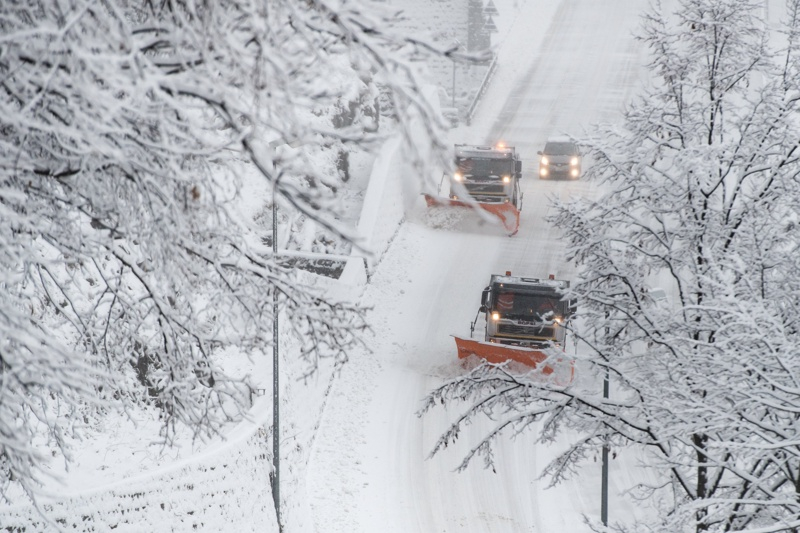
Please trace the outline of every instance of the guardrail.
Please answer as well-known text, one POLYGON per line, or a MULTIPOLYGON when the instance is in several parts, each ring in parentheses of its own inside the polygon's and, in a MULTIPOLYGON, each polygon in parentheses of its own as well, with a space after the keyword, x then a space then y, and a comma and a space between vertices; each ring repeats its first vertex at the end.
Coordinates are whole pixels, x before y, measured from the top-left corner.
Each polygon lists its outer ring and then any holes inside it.
POLYGON ((492 61, 478 91, 475 96, 467 112, 466 121, 467 125, 470 125, 478 105, 487 88, 496 69, 497 65, 497 54, 494 54, 492 61))

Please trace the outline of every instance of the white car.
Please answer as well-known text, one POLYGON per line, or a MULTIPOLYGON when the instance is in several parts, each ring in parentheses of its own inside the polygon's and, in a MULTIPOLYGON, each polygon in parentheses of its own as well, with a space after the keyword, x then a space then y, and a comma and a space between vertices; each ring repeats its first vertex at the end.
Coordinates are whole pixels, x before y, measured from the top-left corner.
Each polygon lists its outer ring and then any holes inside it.
POLYGON ((568 139, 559 139, 548 140, 543 151, 536 152, 541 156, 539 166, 539 179, 579 179, 581 175, 581 166, 582 158, 577 144, 568 139))

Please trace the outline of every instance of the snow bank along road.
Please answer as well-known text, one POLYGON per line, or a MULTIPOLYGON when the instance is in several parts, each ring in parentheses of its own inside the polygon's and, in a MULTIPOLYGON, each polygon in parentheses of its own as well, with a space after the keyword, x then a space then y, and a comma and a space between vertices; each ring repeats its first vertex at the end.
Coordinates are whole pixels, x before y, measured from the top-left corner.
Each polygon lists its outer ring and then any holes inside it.
MULTIPOLYGON (((507 238, 501 230, 467 221, 448 221, 460 227, 433 227, 420 201, 419 212, 410 215, 379 265, 364 296, 364 303, 375 307, 370 316, 375 330, 371 353, 354 353, 332 390, 308 466, 308 484, 313 521, 318 532, 589 532, 582 515, 599 517, 599 463, 585 468, 574 481, 550 489, 536 477, 558 447, 534 446, 532 433, 498 443, 496 473, 483 469, 479 460, 463 473, 453 472, 466 450, 490 427, 487 422, 471 425, 455 446, 432 459, 427 457, 435 441, 455 413, 436 412, 421 419, 415 415, 425 394, 450 376, 462 371, 451 334, 466 335, 490 274, 508 270, 521 275, 570 279, 575 273, 565 262, 558 231, 545 223, 550 195, 592 195, 592 189, 584 182, 546 182, 537 180, 538 152, 549 135, 566 133, 579 136, 591 123, 618 119, 623 101, 638 86, 644 60, 632 35, 645 4, 628 0, 526 0, 500 49, 497 74, 471 127, 453 130, 451 141, 489 143, 501 139, 518 148, 524 160, 524 205, 519 235, 507 238)), ((619 515, 637 512, 618 492, 634 483, 635 470, 619 461, 611 469, 611 510, 619 515)))

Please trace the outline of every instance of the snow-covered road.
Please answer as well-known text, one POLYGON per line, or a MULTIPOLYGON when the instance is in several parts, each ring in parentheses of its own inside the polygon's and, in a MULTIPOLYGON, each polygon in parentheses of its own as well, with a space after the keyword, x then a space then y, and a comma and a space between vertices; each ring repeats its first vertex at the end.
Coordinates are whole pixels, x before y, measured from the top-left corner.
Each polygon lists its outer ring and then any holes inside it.
MULTIPOLYGON (((550 195, 593 194, 586 182, 540 182, 536 176, 537 154, 548 136, 565 133, 580 137, 591 123, 618 119, 622 103, 639 84, 644 59, 640 45, 631 37, 645 3, 628 0, 529 0, 519 3, 514 23, 501 43, 497 74, 471 126, 452 130, 451 142, 491 143, 501 138, 523 154, 524 205, 520 233, 511 239, 500 230, 468 218, 448 219, 425 212, 423 201, 402 226, 365 292, 363 303, 373 307, 370 318, 375 329, 371 353, 354 353, 332 389, 308 465, 308 491, 317 532, 589 532, 582 515, 599 518, 599 463, 583 469, 575 480, 551 489, 537 476, 558 448, 535 445, 533 433, 498 443, 496 474, 476 462, 464 473, 453 472, 465 453, 490 426, 485 423, 473 424, 455 446, 430 459, 429 451, 455 413, 442 410, 417 418, 423 396, 450 376, 464 371, 456 357, 452 334, 469 335, 468 324, 475 316, 481 291, 491 274, 511 270, 514 274, 569 279, 575 271, 564 263, 564 251, 557 232, 545 222, 550 195)), ((627 466, 612 466, 611 508, 620 518, 636 511, 618 492, 632 485, 636 470, 627 466)))

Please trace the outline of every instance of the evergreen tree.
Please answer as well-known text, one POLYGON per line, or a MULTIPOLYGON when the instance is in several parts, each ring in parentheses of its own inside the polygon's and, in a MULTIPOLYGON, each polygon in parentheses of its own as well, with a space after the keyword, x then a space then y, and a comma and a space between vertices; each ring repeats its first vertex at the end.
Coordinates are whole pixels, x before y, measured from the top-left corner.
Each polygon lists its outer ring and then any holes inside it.
POLYGON ((468 5, 468 23, 467 52, 477 52, 487 50, 491 47, 491 35, 486 28, 486 16, 484 13, 484 8, 481 0, 469 0, 468 5))

